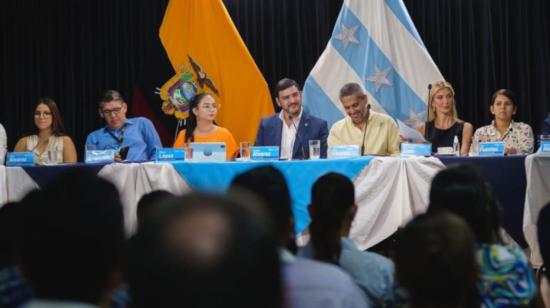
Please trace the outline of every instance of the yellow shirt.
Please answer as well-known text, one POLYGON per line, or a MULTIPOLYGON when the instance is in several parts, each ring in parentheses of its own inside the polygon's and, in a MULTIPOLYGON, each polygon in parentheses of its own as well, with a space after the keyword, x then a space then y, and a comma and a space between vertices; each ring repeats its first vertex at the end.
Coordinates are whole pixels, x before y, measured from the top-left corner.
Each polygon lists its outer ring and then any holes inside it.
MULTIPOLYGON (((233 159, 239 149, 235 140, 231 133, 225 128, 217 126, 213 132, 208 135, 204 136, 195 136, 193 141, 198 143, 203 142, 225 142, 227 150, 226 153, 227 160, 233 159)), ((179 133, 173 147, 176 148, 184 147, 184 148, 188 149, 188 144, 184 143, 186 129, 179 132, 179 133)))
MULTIPOLYGON (((398 128, 394 120, 387 115, 370 111, 364 146, 364 151, 363 155, 373 154, 378 155, 399 155, 399 133, 398 128)), ((363 138, 363 130, 354 125, 350 117, 346 116, 345 118, 333 124, 330 131, 327 141, 329 147, 337 145, 361 145, 363 138)))

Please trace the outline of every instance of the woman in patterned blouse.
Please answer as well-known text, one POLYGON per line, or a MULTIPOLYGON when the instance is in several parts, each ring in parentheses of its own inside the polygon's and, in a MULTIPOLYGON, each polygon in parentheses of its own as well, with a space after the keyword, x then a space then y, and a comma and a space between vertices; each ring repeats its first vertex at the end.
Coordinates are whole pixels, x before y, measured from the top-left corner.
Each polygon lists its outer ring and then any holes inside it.
POLYGON ((513 307, 533 307, 537 300, 537 286, 527 257, 519 246, 506 243, 502 237, 501 210, 493 192, 482 176, 472 165, 455 165, 441 171, 433 178, 429 198, 428 213, 447 211, 460 216, 471 228, 474 234, 476 242, 475 251, 479 267, 479 275, 477 285, 482 308, 513 307))
POLYGON ((499 89, 493 95, 490 104, 490 112, 494 115, 494 119, 490 125, 481 127, 476 130, 474 136, 470 154, 477 154, 478 148, 480 142, 492 142, 503 141, 505 144, 505 154, 528 154, 533 152, 534 144, 534 140, 532 128, 527 124, 520 122, 516 122, 512 119, 516 112, 517 108, 516 100, 512 91, 508 89, 499 89))

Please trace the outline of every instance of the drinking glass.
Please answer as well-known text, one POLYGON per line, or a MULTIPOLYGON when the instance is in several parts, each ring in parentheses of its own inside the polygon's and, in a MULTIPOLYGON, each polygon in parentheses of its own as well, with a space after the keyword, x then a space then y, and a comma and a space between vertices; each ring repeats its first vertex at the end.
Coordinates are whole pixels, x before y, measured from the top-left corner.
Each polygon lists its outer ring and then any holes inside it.
POLYGON ((315 160, 320 159, 320 140, 309 140, 309 157, 311 160, 315 160))
POLYGON ((249 161, 250 159, 250 143, 246 141, 242 141, 244 142, 240 142, 240 157, 242 161, 249 161))

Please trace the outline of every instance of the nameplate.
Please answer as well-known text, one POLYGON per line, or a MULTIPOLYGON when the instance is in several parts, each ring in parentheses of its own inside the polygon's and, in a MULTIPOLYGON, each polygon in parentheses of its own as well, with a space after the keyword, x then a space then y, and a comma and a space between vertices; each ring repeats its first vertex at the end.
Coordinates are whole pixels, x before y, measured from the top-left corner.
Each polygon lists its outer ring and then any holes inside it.
POLYGON ((546 155, 550 155, 550 141, 545 141, 547 140, 540 142, 540 153, 542 153, 546 155))
POLYGON ((114 162, 114 158, 116 151, 117 150, 111 149, 108 149, 104 150, 89 150, 85 151, 85 163, 110 163, 114 162))
POLYGON ((415 156, 431 156, 432 146, 430 143, 401 143, 400 155, 404 157, 415 156))
POLYGON ((478 147, 478 156, 503 156, 505 153, 505 143, 503 142, 481 142, 478 147))
POLYGON ((191 155, 191 161, 198 162, 225 162, 227 157, 226 156, 226 147, 225 143, 221 142, 205 142, 203 143, 190 143, 191 155))
POLYGON ((329 147, 328 154, 327 153, 328 158, 344 158, 359 157, 360 155, 360 146, 358 145, 337 145, 339 146, 335 146, 329 147))
POLYGON ((250 160, 262 161, 269 160, 279 160, 280 155, 279 148, 280 147, 274 146, 255 146, 250 148, 250 160))
POLYGON ((156 156, 156 162, 167 162, 180 161, 184 161, 186 153, 185 149, 181 148, 159 148, 161 149, 157 149, 156 156))
POLYGON ((30 152, 11 152, 7 154, 7 158, 6 165, 9 166, 33 166, 35 163, 35 157, 34 153, 30 152))

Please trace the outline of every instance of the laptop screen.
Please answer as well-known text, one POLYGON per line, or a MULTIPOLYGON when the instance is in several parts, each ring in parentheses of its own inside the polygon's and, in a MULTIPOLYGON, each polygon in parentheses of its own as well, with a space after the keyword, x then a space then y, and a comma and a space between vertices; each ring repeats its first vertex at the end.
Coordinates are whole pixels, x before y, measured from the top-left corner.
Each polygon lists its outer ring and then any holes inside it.
POLYGON ((191 143, 189 147, 191 151, 191 160, 196 161, 219 161, 223 162, 226 161, 226 147, 225 143, 221 142, 209 142, 205 143, 191 143))

